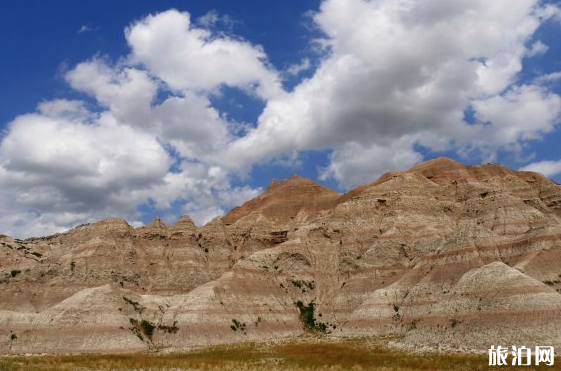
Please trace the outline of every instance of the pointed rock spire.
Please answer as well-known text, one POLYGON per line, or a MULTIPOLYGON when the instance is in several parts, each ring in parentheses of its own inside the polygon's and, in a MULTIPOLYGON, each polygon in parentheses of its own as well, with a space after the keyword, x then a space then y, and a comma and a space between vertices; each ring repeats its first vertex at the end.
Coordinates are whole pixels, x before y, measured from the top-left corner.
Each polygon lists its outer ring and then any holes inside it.
POLYGON ((195 227, 195 225, 193 221, 188 214, 183 214, 185 215, 182 215, 176 224, 177 226, 188 227, 195 227))
POLYGON ((152 222, 148 224, 148 227, 157 228, 165 228, 166 226, 159 216, 156 216, 152 222))
POLYGON ((180 218, 173 228, 177 231, 186 232, 194 232, 197 228, 197 227, 189 215, 185 214, 180 218))

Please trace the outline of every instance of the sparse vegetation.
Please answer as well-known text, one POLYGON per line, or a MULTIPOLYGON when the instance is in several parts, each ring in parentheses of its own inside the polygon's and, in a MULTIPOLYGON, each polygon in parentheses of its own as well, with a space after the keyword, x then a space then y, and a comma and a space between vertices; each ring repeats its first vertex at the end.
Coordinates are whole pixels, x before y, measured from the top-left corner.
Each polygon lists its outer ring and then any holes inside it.
MULTIPOLYGON (((477 371, 488 370, 488 355, 425 353, 412 353, 391 349, 386 346, 391 337, 336 340, 304 338, 271 344, 246 343, 198 349, 185 353, 162 354, 154 353, 141 353, 114 355, 80 355, 3 358, 0 362, 0 370, 21 371, 98 371, 162 370, 193 371, 297 371, 328 370, 335 371, 352 370, 375 371, 411 371, 415 370, 438 371, 477 371)), ((531 367, 532 370, 561 370, 561 363, 556 359, 553 366, 540 365, 531 367)), ((501 366, 500 370, 516 370, 520 368, 516 366, 501 366)))
POLYGON ((123 296, 123 300, 128 304, 132 306, 135 312, 142 314, 142 313, 145 308, 144 306, 140 305, 141 304, 128 298, 123 296))
POLYGON ((139 321, 133 318, 128 318, 132 326, 130 330, 142 340, 144 340, 145 335, 151 342, 154 331, 156 327, 154 324, 147 320, 143 319, 139 321))
POLYGON ((12 341, 17 340, 18 337, 17 336, 15 333, 12 333, 10 336, 10 340, 12 341))
POLYGON ((306 307, 301 300, 296 303, 300 313, 300 318, 305 328, 314 331, 324 333, 328 332, 326 323, 316 322, 314 314, 315 309, 315 305, 314 301, 310 302, 306 307))
POLYGON ((172 325, 170 326, 162 325, 158 325, 157 329, 163 331, 166 333, 177 333, 179 329, 179 328, 177 325, 177 321, 174 321, 172 325))
POLYGON ((422 320, 418 318, 415 318, 410 324, 408 331, 411 331, 416 329, 417 328, 417 324, 422 320))
POLYGON ((293 285, 294 286, 302 290, 302 292, 305 292, 307 287, 310 291, 315 289, 315 281, 296 280, 292 279, 294 280, 290 280, 290 281, 293 285))
POLYGON ((130 329, 136 336, 140 338, 140 340, 144 341, 144 336, 143 338, 142 330, 139 323, 136 319, 132 318, 129 318, 129 320, 132 326, 130 329))
POLYGON ((235 319, 232 319, 232 323, 230 326, 230 328, 234 331, 240 330, 241 331, 245 334, 244 335, 246 334, 245 329, 246 331, 246 324, 235 319))
POLYGON ((154 324, 144 319, 140 321, 140 326, 142 330, 151 341, 152 339, 152 338, 155 326, 154 324))
POLYGON ((450 319, 450 326, 453 328, 457 326, 459 324, 463 322, 459 320, 458 320, 454 318, 455 319, 450 319))

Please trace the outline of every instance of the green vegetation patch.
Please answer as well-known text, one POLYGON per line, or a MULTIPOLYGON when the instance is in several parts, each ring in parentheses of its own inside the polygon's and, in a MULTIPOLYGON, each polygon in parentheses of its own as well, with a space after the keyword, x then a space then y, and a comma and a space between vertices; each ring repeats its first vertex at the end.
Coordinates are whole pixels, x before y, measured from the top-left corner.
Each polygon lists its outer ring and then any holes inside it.
POLYGON ((305 328, 315 331, 323 333, 327 333, 327 325, 324 323, 316 322, 314 313, 315 309, 315 305, 314 301, 310 302, 306 307, 301 300, 296 303, 300 313, 300 318, 305 328))
POLYGON ((146 336, 151 342, 154 331, 156 327, 153 323, 147 320, 143 319, 139 321, 133 318, 129 318, 132 327, 129 329, 143 341, 146 336))
POLYGON ((233 331, 237 331, 239 330, 244 333, 245 336, 246 332, 246 324, 235 319, 232 319, 232 323, 230 326, 230 327, 233 331))

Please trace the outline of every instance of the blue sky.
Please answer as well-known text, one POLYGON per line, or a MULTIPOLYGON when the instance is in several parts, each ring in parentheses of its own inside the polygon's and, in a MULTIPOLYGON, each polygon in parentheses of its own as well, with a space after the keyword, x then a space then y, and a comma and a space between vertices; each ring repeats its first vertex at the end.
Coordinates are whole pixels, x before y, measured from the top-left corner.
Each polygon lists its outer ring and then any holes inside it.
POLYGON ((340 191, 375 179, 385 171, 404 170, 421 161, 445 155, 467 164, 497 162, 511 167, 540 171, 561 183, 560 119, 561 99, 561 11, 555 2, 532 0, 450 0, 200 1, 52 1, 6 0, 0 6, 0 74, 0 124, 3 130, 0 145, 0 233, 23 237, 53 233, 86 222, 117 215, 138 226, 159 214, 169 223, 188 212, 200 225, 261 192, 272 179, 283 179, 297 172, 340 191))

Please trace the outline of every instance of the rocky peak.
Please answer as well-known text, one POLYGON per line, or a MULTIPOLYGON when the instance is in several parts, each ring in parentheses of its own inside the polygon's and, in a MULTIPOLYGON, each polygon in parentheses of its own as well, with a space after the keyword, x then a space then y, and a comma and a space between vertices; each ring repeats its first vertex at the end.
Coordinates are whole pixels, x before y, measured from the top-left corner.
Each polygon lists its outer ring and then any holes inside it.
POLYGON ((461 179, 470 178, 471 176, 467 166, 461 164, 447 157, 439 157, 425 162, 415 166, 407 171, 410 173, 419 173, 423 175, 428 179, 440 184, 448 183, 454 180, 461 179))
POLYGON ((124 220, 116 217, 106 219, 93 223, 89 224, 85 224, 78 226, 67 232, 62 234, 61 237, 68 237, 72 235, 80 235, 84 233, 91 235, 95 235, 118 234, 125 234, 130 232, 133 228, 124 220))
POLYGON ((156 216, 153 221, 148 224, 147 226, 153 228, 164 228, 166 227, 164 223, 159 216, 156 216))
POLYGON ((269 185, 264 193, 259 196, 232 210, 225 216, 221 219, 227 224, 231 224, 242 218, 252 214, 260 214, 272 220, 281 222, 285 222, 296 216, 301 210, 311 215, 315 215, 320 211, 334 206, 336 200, 340 194, 311 180, 297 175, 294 175, 289 178, 281 181, 273 180, 269 185))
POLYGON ((181 217, 176 224, 177 227, 189 228, 193 228, 196 227, 193 221, 190 217, 190 216, 186 214, 182 216, 181 217))

